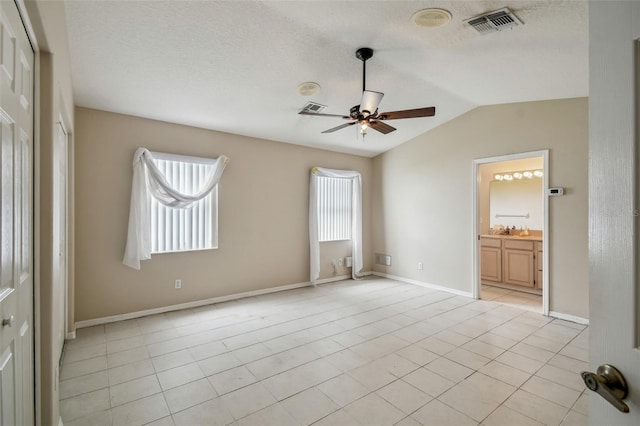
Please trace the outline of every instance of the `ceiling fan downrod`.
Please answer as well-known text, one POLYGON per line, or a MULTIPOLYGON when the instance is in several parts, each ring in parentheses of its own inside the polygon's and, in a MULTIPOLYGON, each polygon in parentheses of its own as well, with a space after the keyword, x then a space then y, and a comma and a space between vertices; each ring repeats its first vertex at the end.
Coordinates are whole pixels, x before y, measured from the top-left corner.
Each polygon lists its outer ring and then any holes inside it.
POLYGON ((356 52, 356 57, 362 61, 363 63, 363 93, 366 89, 366 61, 372 57, 373 55, 373 50, 370 48, 362 47, 364 48, 359 48, 356 52))

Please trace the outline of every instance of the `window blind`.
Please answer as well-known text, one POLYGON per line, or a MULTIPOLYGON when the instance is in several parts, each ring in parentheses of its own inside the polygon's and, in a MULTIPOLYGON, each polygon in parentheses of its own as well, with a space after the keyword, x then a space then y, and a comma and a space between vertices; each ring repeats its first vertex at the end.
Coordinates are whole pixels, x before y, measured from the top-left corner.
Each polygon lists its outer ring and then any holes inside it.
POLYGON ((352 213, 352 180, 348 179, 327 177, 318 177, 317 184, 318 208, 318 219, 319 241, 328 241, 347 240, 351 239, 352 213))
MULTIPOLYGON (((165 206, 152 197, 151 206, 151 253, 158 253, 210 249, 217 248, 217 186, 212 192, 189 208, 176 208, 165 206)), ((179 191, 188 195, 195 195, 203 185, 213 166, 207 159, 166 155, 160 155, 154 152, 154 160, 170 185, 179 191)))

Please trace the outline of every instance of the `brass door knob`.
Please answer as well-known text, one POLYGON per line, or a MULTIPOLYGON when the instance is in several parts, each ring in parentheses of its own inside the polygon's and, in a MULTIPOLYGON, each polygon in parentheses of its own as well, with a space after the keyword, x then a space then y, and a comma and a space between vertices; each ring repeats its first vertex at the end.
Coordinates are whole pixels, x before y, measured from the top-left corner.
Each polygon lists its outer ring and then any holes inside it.
POLYGON ((615 367, 605 364, 598 367, 596 373, 588 372, 584 371, 580 373, 585 385, 591 390, 596 392, 620 411, 625 413, 629 412, 629 407, 623 401, 626 397, 628 393, 628 386, 622 374, 615 367))

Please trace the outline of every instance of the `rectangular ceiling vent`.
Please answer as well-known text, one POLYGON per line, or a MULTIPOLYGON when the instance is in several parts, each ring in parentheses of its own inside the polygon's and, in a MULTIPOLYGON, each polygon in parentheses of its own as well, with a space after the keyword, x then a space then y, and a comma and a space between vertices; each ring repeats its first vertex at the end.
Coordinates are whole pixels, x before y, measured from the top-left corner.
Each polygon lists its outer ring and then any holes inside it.
POLYGON ((320 113, 325 110, 327 106, 317 103, 311 101, 306 104, 303 107, 301 112, 314 113, 320 113))
POLYGON ((466 20, 464 22, 482 34, 486 34, 512 28, 523 24, 507 7, 496 11, 486 13, 466 20))

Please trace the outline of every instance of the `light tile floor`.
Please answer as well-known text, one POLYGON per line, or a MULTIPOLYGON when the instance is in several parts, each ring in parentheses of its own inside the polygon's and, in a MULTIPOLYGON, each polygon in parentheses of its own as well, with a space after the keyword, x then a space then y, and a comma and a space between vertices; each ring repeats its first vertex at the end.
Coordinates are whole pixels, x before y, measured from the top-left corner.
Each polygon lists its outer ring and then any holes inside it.
POLYGON ((368 425, 587 425, 587 394, 578 373, 587 368, 588 327, 550 318, 495 301, 475 300, 386 279, 373 278, 305 288, 77 330, 77 339, 65 343, 60 389, 62 418, 65 426, 134 425, 368 425))
POLYGON ((481 289, 481 300, 489 300, 502 303, 503 305, 514 306, 534 312, 542 313, 542 296, 534 294, 497 287, 485 284, 482 284, 481 289))

